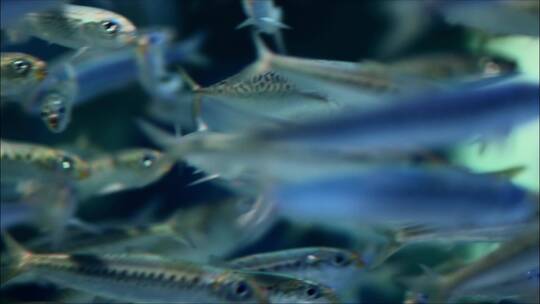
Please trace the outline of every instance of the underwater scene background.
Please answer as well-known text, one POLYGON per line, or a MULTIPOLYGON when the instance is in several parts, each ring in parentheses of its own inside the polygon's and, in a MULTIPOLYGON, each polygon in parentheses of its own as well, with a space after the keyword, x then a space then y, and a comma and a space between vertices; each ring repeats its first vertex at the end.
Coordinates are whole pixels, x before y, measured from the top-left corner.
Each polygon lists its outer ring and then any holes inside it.
MULTIPOLYGON (((118 49, 87 49, 80 55, 66 55, 77 51, 36 37, 22 43, 11 43, 11 30, 17 26, 2 24, 2 51, 29 54, 50 63, 65 55, 59 62, 69 64, 93 58, 90 67, 96 69, 79 84, 78 94, 89 96, 73 102, 71 117, 64 131, 52 132, 40 115, 42 100, 2 102, 0 124, 2 141, 34 144, 71 152, 88 161, 134 148, 159 150, 170 158, 156 177, 130 168, 110 174, 99 195, 92 193, 77 202, 73 216, 91 227, 66 226, 58 242, 42 216, 1 229, 33 253, 122 254, 153 254, 223 269, 234 268, 229 262, 239 257, 304 247, 337 248, 360 255, 363 264, 358 271, 338 267, 341 262, 332 255, 329 270, 307 279, 316 283, 336 282, 337 303, 437 303, 442 300, 427 296, 443 287, 429 284, 445 279, 519 238, 475 241, 473 235, 477 231, 462 225, 461 238, 450 232, 430 237, 440 231, 422 221, 402 223, 375 222, 360 216, 352 225, 332 218, 333 211, 328 211, 330 221, 306 220, 295 214, 279 214, 260 196, 269 188, 270 197, 287 197, 297 183, 276 182, 255 169, 237 180, 220 180, 219 174, 193 165, 200 163, 219 168, 249 160, 250 166, 265 163, 266 151, 273 151, 274 145, 258 144, 242 146, 225 158, 213 158, 212 153, 188 164, 179 157, 181 153, 154 137, 141 126, 141 118, 173 135, 202 132, 194 122, 192 103, 197 97, 186 84, 176 100, 161 102, 141 81, 140 70, 133 59, 128 72, 126 66, 100 68, 118 49), (400 243, 398 232, 414 239, 416 233, 428 241, 400 243), (250 180, 250 174, 263 176, 264 186, 250 180), (134 183, 122 189, 114 178, 134 183), (257 221, 242 223, 253 213, 257 221), (160 229, 172 229, 169 235, 163 235, 160 229), (263 147, 249 155, 252 146, 263 147), (111 86, 101 93, 100 86, 111 86)), ((453 1, 374 1, 274 0, 274 5, 282 9, 282 33, 287 56, 352 62, 360 64, 397 62, 401 59, 432 54, 451 54, 458 57, 476 58, 471 72, 459 79, 445 79, 436 85, 465 91, 487 79, 485 67, 479 68, 481 59, 492 60, 488 67, 496 70, 493 90, 497 89, 497 81, 512 83, 514 77, 538 88, 539 77, 539 35, 490 32, 446 17, 453 1)), ((139 33, 165 30, 175 32, 172 44, 179 42, 180 49, 167 64, 167 71, 176 77, 186 73, 205 88, 236 74, 261 59, 255 47, 251 27, 235 28, 247 18, 240 0, 74 0, 58 4, 101 8, 124 16, 136 26, 139 33)), ((538 91, 532 120, 518 117, 510 129, 501 130, 502 136, 471 138, 447 146, 425 147, 407 155, 416 168, 424 168, 426 164, 461 170, 476 177, 495 176, 533 200, 534 208, 519 235, 538 235, 539 148, 538 91)), ((37 277, 1 287, 1 303, 37 302, 152 302, 143 298, 139 301, 110 297, 116 290, 88 298, 80 297, 71 286, 37 277)), ((17 192, 16 204, 42 204, 52 209, 61 203, 50 188, 63 187, 83 192, 69 181, 57 182, 56 175, 42 179, 33 171, 16 181, 14 191, 9 174, 28 170, 22 165, 2 175, 2 192, 17 192), (24 181, 33 181, 47 188, 29 199, 19 192, 24 181)), ((487 296, 480 292, 451 300, 461 303, 536 303, 538 290, 538 255, 519 283, 503 281, 487 287, 487 296)), ((334 208, 340 209, 341 192, 328 190, 333 183, 307 189, 310 193, 295 212, 309 214, 334 208), (312 205, 305 202, 327 197, 328 206, 312 205)), ((239 115, 219 121, 219 125, 234 126, 232 134, 256 131, 266 119, 242 110, 239 115)), ((513 23, 512 14, 501 14, 501 1, 477 1, 486 15, 495 14, 501 23, 513 23)), ((463 199, 480 214, 488 204, 474 207, 475 200, 493 198, 483 192, 491 189, 472 186, 463 199)), ((436 200, 426 199, 438 215, 459 212, 441 205, 454 202, 453 198, 436 200)), ((14 268, 13 256, 4 244, 1 264, 3 269, 14 268)), ((220 115, 220 107, 201 113, 213 132, 211 119, 220 115)), ((279 47, 271 34, 258 32, 265 42, 276 53, 279 47)), ((135 161, 152 164, 161 158, 147 151, 135 161)), ((292 116, 281 128, 286 131, 305 121, 292 116)), ((326 124, 324 129, 332 131, 328 145, 344 131, 326 124)), ((497 225, 499 235, 524 223, 497 225)), ((295 175, 296 167, 285 165, 278 174, 295 175)), ((410 78, 398 74, 392 81, 408 86, 410 78)), ((301 303, 300 298, 285 298, 270 303, 301 303)), ((14 7, 11 0, 1 0, 3 12, 14 7)), ((427 122, 425 126, 444 137, 445 132, 427 122)), ((488 273, 493 268, 487 267, 470 277, 488 273)), ((467 124, 457 120, 452 126, 468 128, 467 124)), ((106 169, 116 170, 114 162, 104 164, 106 169)), ((440 185, 426 183, 425 192, 440 185)), ((12 168, 2 156, 2 168, 12 168)), ((14 204, 2 194, 2 204, 14 204)), ((506 272, 495 272, 492 277, 502 278, 506 272)), ((293 158, 293 152, 281 155, 282 159, 293 158)), ((308 147, 302 152, 309 154, 318 148, 308 147)), ((485 15, 474 17, 482 26, 485 15)), ((154 302, 173 303, 169 297, 154 302)), ((400 188, 399 173, 393 181, 400 188)), ((421 190, 421 183, 407 179, 421 190)), ((530 248, 539 252, 536 240, 530 248)), ((201 304, 213 301, 201 296, 201 304)), ((414 94, 401 98, 414 101, 414 94)), ((329 152, 330 158, 344 151, 329 152)), ((410 201, 422 201, 423 195, 410 201)), ((383 161, 389 167, 396 163, 383 161)))

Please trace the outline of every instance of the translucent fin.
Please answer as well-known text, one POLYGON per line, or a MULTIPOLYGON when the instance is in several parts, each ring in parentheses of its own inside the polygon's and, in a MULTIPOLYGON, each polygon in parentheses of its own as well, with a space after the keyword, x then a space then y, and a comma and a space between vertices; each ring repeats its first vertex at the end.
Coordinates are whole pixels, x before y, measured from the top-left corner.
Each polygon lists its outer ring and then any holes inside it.
POLYGON ((249 18, 245 20, 237 26, 236 25, 236 30, 238 30, 247 27, 255 25, 255 21, 251 18, 249 18))
POLYGON ((3 285, 8 282, 12 279, 17 276, 23 271, 24 263, 24 258, 31 254, 11 237, 6 231, 1 232, 4 242, 7 254, 7 257, 2 257, 0 264, 0 284, 3 285))

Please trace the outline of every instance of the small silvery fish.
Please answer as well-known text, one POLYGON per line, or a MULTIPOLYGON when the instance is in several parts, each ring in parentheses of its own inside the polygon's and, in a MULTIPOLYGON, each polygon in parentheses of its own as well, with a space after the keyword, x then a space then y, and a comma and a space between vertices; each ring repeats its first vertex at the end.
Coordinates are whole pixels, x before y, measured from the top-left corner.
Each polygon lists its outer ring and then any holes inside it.
POLYGON ((520 83, 480 88, 471 88, 456 92, 442 95, 437 94, 433 95, 429 94, 397 104, 368 112, 348 113, 329 119, 307 123, 277 130, 274 129, 258 134, 265 140, 296 145, 312 150, 316 149, 346 151, 351 152, 387 151, 402 152, 433 148, 445 148, 477 137, 486 138, 503 135, 515 126, 538 118, 540 89, 537 84, 520 83))
POLYGON ((270 303, 275 304, 281 303, 284 304, 296 303, 303 304, 317 303, 324 304, 322 303, 328 304, 339 303, 338 299, 331 289, 320 284, 295 278, 291 276, 259 272, 244 271, 240 271, 241 274, 256 281, 259 286, 268 292, 270 303))
POLYGON ((305 247, 307 248, 289 249, 280 251, 250 255, 231 260, 226 263, 227 266, 235 269, 276 273, 290 275, 294 277, 319 283, 329 287, 336 291, 344 289, 348 286, 354 285, 355 278, 358 279, 365 267, 365 263, 357 253, 348 250, 342 249, 322 247, 305 247))
POLYGON ((122 16, 113 12, 98 8, 67 4, 54 11, 34 12, 26 14, 12 31, 16 34, 34 36, 52 43, 75 49, 87 48, 98 49, 107 49, 133 46, 136 41, 136 28, 129 20, 122 16))
POLYGON ((427 290, 427 299, 429 303, 454 302, 467 296, 478 297, 486 297, 497 300, 508 299, 513 299, 534 303, 538 302, 538 293, 539 289, 538 280, 538 258, 539 254, 538 227, 536 229, 519 236, 505 243, 493 252, 455 272, 442 276, 438 276, 433 273, 415 283, 421 290, 427 290))
POLYGON ((425 167, 387 166, 383 165, 347 176, 322 178, 316 181, 288 185, 275 188, 273 198, 280 213, 316 221, 346 220, 395 225, 412 224, 451 228, 468 227, 484 227, 520 223, 528 220, 536 213, 536 205, 528 192, 508 181, 488 176, 475 174, 451 168, 439 167, 425 167))
POLYGON ((260 38, 254 35, 253 37, 258 55, 258 60, 254 63, 252 68, 262 71, 272 71, 280 75, 302 90, 309 89, 325 96, 331 101, 341 106, 353 107, 361 109, 368 109, 387 104, 389 97, 416 95, 420 92, 440 89, 431 82, 410 75, 395 73, 377 68, 370 64, 364 65, 358 62, 312 59, 280 55, 271 52, 260 38))
POLYGON ((87 163, 75 155, 64 151, 33 144, 27 144, 2 140, 0 147, 1 155, 1 177, 0 175, 2 198, 2 224, 7 223, 14 225, 23 222, 32 222, 42 227, 51 229, 60 237, 66 224, 72 219, 75 210, 76 202, 73 184, 89 177, 90 171, 87 163))
POLYGON ((183 303, 205 302, 210 303, 269 303, 266 292, 259 287, 254 281, 229 270, 177 261, 167 260, 159 256, 145 255, 130 256, 126 255, 61 254, 37 254, 31 253, 22 248, 12 239, 4 233, 4 240, 8 248, 8 257, 11 263, 7 265, 2 264, 2 280, 8 280, 20 274, 29 273, 59 285, 110 299, 138 303, 162 303, 166 302, 183 303))
POLYGON ((43 61, 33 56, 22 53, 6 53, 2 52, 0 56, 0 76, 1 78, 0 95, 3 101, 4 97, 11 98, 15 98, 19 97, 27 91, 36 86, 46 78, 47 74, 47 64, 43 61))
POLYGON ((281 31, 283 29, 287 29, 291 28, 282 22, 282 10, 273 3, 273 0, 242 0, 242 5, 244 12, 248 17, 244 22, 237 26, 237 29, 243 28, 249 26, 254 26, 257 31, 268 34, 273 35, 280 53, 285 54, 286 50, 281 31))
MULTIPOLYGON (((250 66, 237 74, 208 87, 202 87, 190 79, 188 75, 184 73, 185 81, 190 85, 191 89, 196 96, 195 107, 200 107, 200 98, 214 99, 236 108, 269 117, 288 121, 308 118, 313 116, 317 116, 334 109, 334 105, 328 101, 324 95, 313 92, 313 91, 301 90, 286 78, 279 74, 272 71, 260 72, 250 66)), ((196 115, 201 115, 195 111, 196 115)))
POLYGON ((77 188, 81 199, 85 199, 94 196, 107 194, 132 189, 142 188, 156 181, 167 173, 171 169, 173 162, 165 155, 158 151, 147 149, 129 149, 96 158, 89 162, 92 174, 89 178, 77 183, 77 188))

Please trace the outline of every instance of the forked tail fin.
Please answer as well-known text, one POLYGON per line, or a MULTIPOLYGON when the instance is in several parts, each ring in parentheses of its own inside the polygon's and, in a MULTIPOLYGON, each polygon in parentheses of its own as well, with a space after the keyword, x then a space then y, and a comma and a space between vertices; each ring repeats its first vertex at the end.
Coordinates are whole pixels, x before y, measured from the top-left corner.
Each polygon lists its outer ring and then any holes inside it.
POLYGON ((0 266, 0 284, 3 285, 9 281, 13 278, 19 275, 24 269, 25 264, 24 259, 31 254, 19 244, 9 235, 5 232, 2 232, 2 237, 6 250, 6 255, 1 257, 0 266))

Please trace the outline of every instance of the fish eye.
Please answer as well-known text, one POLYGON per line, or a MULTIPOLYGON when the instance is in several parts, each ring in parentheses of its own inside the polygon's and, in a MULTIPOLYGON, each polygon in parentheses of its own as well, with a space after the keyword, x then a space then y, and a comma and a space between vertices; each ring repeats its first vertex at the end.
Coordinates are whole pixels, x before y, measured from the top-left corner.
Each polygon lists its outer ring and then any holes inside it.
POLYGON ((315 286, 310 286, 305 290, 305 294, 308 298, 312 299, 316 299, 319 298, 320 294, 320 293, 319 289, 315 286))
POLYGON ((65 171, 69 171, 73 170, 75 162, 72 157, 66 156, 65 155, 61 157, 59 162, 60 168, 61 169, 65 171))
POLYGON ((154 163, 156 159, 156 158, 154 155, 150 154, 147 153, 146 155, 145 153, 141 159, 141 165, 146 168, 147 168, 151 167, 154 163))
POLYGON ((13 69, 17 74, 21 75, 25 76, 24 75, 28 74, 28 73, 32 67, 32 65, 29 61, 22 59, 16 59, 18 60, 14 60, 11 65, 12 65, 13 69))
POLYGON ((120 25, 115 21, 111 20, 106 20, 101 22, 101 26, 104 31, 109 34, 116 34, 119 30, 120 29, 120 25))
POLYGON ((332 260, 333 264, 337 266, 343 266, 347 265, 349 261, 345 255, 341 253, 336 253, 338 254, 335 254, 332 260))
POLYGON ((230 296, 234 299, 242 300, 245 299, 249 298, 252 292, 251 288, 246 282, 242 281, 238 281, 231 285, 229 290, 230 296))

